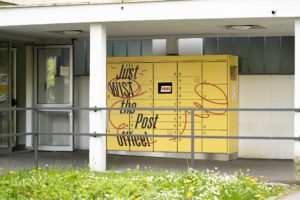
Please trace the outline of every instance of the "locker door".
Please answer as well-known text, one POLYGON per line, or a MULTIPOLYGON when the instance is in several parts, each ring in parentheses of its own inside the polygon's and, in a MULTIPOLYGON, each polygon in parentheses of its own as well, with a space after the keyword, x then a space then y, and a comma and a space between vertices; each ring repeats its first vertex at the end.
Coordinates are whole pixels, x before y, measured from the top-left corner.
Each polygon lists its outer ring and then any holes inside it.
MULTIPOLYGON (((107 106, 110 108, 120 108, 128 101, 128 95, 131 95, 128 93, 130 85, 129 82, 130 82, 129 77, 127 77, 125 72, 129 67, 129 62, 120 62, 118 63, 111 63, 107 64, 107 106)), ((129 134, 129 116, 128 111, 112 110, 108 112, 108 122, 107 133, 119 134, 121 135, 117 137, 113 136, 107 138, 107 150, 129 150, 129 145, 128 138, 124 135, 129 134)))
MULTIPOLYGON (((141 62, 131 62, 129 66, 133 69, 134 75, 133 79, 131 80, 135 95, 129 99, 131 104, 137 108, 153 108, 153 63, 141 62)), ((153 110, 136 110, 130 114, 130 130, 131 134, 142 134, 146 135, 143 137, 140 136, 134 137, 134 141, 130 147, 130 151, 153 151, 153 127, 150 127, 150 121, 153 120, 153 110)))
MULTIPOLYGON (((108 122, 107 133, 115 134, 119 134, 121 135, 117 137, 115 136, 107 137, 107 149, 110 150, 129 150, 129 145, 127 137, 124 136, 129 133, 129 116, 128 111, 110 110, 112 111, 108 111, 108 122)), ((120 108, 121 106, 122 100, 117 101, 115 100, 109 100, 108 99, 107 104, 109 107, 120 108)))
POLYGON ((209 84, 203 83, 203 97, 206 99, 215 99, 213 100, 220 99, 228 99, 227 89, 227 85, 223 85, 217 84, 219 85, 213 84, 209 84))
MULTIPOLYGON (((227 153, 227 139, 203 139, 203 152, 206 153, 227 153)), ((205 136, 227 136, 227 131, 204 131, 203 134, 205 136)))
POLYGON ((203 81, 204 83, 221 84, 227 84, 227 62, 203 62, 203 81))
POLYGON ((228 112, 226 111, 213 110, 209 110, 209 108, 227 108, 227 104, 222 104, 227 102, 224 100, 213 100, 213 102, 209 102, 205 101, 203 103, 204 108, 208 108, 207 112, 204 111, 203 116, 203 129, 222 130, 227 130, 228 126, 227 127, 228 112), (215 104, 218 103, 220 104, 215 104))
MULTIPOLYGON (((162 107, 177 108, 177 62, 171 62, 169 63, 155 63, 154 66, 154 107, 157 108, 162 107), (171 83, 172 91, 168 93, 164 93, 160 91, 160 85, 165 85, 163 84, 170 85, 171 83)), ((177 135, 177 113, 176 109, 171 111, 154 111, 154 115, 159 117, 158 118, 156 126, 154 130, 154 135, 165 134, 170 135, 170 138, 164 138, 154 137, 154 151, 173 152, 177 152, 177 139, 173 139, 171 135, 177 135)))
MULTIPOLYGON (((178 108, 195 108, 197 103, 202 104, 202 100, 197 93, 201 95, 202 87, 197 87, 202 81, 202 62, 179 62, 178 65, 178 108)), ((184 111, 178 111, 178 134, 183 135, 191 135, 191 121, 190 110, 184 111)), ((178 141, 178 152, 191 152, 191 139, 185 138, 179 138, 178 141)), ((194 135, 202 135, 202 124, 201 111, 196 113, 201 115, 195 116, 194 121, 194 135)), ((195 146, 194 152, 202 152, 202 139, 195 139, 195 146)))

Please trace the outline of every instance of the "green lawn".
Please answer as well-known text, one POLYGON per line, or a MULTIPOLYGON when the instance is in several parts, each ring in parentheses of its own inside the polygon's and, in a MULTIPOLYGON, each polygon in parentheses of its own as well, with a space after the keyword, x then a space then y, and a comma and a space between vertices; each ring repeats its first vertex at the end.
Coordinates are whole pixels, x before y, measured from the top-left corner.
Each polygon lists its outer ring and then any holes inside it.
POLYGON ((282 186, 270 185, 262 177, 256 178, 249 177, 248 172, 237 171, 234 175, 226 175, 213 171, 200 172, 191 170, 185 173, 166 172, 162 173, 157 173, 147 170, 145 171, 128 169, 127 172, 117 173, 118 172, 99 173, 91 172, 87 169, 58 169, 60 168, 47 169, 39 168, 38 170, 10 171, 3 173, 0 177, 0 199, 99 199, 189 199, 210 199, 214 200, 218 199, 231 200, 240 199, 244 200, 263 199, 269 196, 273 196, 289 189, 288 186, 280 185, 282 186))

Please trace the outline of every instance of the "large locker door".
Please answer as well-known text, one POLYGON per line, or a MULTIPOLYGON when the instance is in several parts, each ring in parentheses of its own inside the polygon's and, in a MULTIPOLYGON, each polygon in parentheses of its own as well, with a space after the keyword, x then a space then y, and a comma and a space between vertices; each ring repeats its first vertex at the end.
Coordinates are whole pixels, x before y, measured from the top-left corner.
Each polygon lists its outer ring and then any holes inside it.
MULTIPOLYGON (((201 86, 202 78, 202 62, 179 62, 178 65, 178 108, 197 108, 197 106, 202 105, 202 101, 201 97, 202 91, 202 84, 201 86)), ((187 109, 188 110, 178 111, 178 135, 191 135, 191 112, 187 109)), ((202 135, 202 111, 196 111, 194 119, 194 135, 202 135)), ((178 152, 191 152, 191 139, 185 138, 179 138, 178 141, 178 152)), ((195 152, 202 152, 202 139, 195 139, 195 152)))
MULTIPOLYGON (((170 62, 168 63, 154 63, 154 106, 156 108, 162 107, 177 108, 177 62, 170 62), (167 90, 162 90, 163 88, 167 88, 167 90)), ((177 139, 172 137, 172 135, 177 135, 177 110, 172 110, 170 111, 154 111, 154 116, 158 118, 156 125, 154 129, 154 135, 164 134, 165 136, 166 134, 170 135, 170 138, 166 138, 154 137, 154 151, 171 152, 177 152, 177 139)))
MULTIPOLYGON (((110 108, 120 108, 124 107, 124 106, 131 94, 130 91, 130 83, 129 78, 125 73, 129 66, 128 62, 112 63, 107 65, 107 106, 110 108)), ((129 123, 129 111, 119 110, 112 110, 108 112, 108 122, 107 133, 119 134, 121 135, 117 137, 113 136, 107 138, 107 150, 129 150, 130 142, 129 137, 126 137, 126 134, 130 134, 129 123)))
POLYGON ((204 83, 221 84, 227 84, 227 62, 203 62, 203 81, 204 83))
MULTIPOLYGON (((228 69, 227 62, 203 62, 203 107, 208 109, 208 110, 203 113, 206 115, 203 119, 203 135, 216 136, 226 136, 228 128, 228 115, 227 111, 223 111, 211 110, 209 108, 228 108, 228 79, 227 81, 228 73, 228 69)), ((210 153, 227 153, 227 139, 203 139, 203 152, 210 153)))
MULTIPOLYGON (((131 106, 138 108, 153 108, 153 63, 132 62, 130 65, 133 70, 135 75, 131 81, 135 94, 130 98, 130 102, 131 106)), ((153 151, 153 128, 155 119, 153 116, 153 110, 136 110, 130 113, 130 130, 131 134, 145 134, 145 137, 134 137, 134 144, 130 147, 130 151, 153 151)))

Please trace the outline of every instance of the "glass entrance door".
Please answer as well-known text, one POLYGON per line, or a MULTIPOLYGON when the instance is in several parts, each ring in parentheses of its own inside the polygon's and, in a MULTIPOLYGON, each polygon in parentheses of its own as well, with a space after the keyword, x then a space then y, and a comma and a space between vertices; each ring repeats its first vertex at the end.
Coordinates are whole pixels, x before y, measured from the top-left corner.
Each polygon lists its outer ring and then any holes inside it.
MULTIPOLYGON (((11 106, 10 84, 11 77, 10 56, 10 51, 9 42, 1 42, 0 40, 0 108, 10 108, 11 106)), ((9 112, 0 112, 0 135, 9 134, 11 133, 11 113, 9 112)), ((0 137, 0 154, 2 153, 6 153, 10 152, 12 147, 11 142, 11 137, 0 137)))
POLYGON ((53 133, 53 135, 45 135, 39 137, 39 150, 60 151, 73 151, 73 136, 60 135, 58 134, 67 133, 73 133, 73 122, 72 111, 70 110, 65 111, 55 110, 56 107, 63 107, 68 108, 72 107, 72 91, 73 87, 72 60, 72 46, 68 45, 63 45, 61 46, 53 46, 37 47, 35 52, 36 58, 36 73, 35 79, 36 105, 41 109, 38 115, 38 128, 41 133, 53 133), (48 109, 43 110, 46 106, 48 109))

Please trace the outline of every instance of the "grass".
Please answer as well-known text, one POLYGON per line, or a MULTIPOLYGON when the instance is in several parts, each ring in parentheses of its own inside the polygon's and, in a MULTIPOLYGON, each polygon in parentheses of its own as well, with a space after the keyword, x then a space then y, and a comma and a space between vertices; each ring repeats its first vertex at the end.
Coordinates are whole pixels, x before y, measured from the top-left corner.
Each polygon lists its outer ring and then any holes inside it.
POLYGON ((52 168, 48 169, 40 168, 39 169, 16 171, 9 171, 0 175, 0 199, 130 199, 134 200, 143 199, 202 199, 243 200, 264 199, 270 196, 275 196, 288 189, 288 186, 282 185, 271 185, 261 177, 257 178, 250 177, 248 172, 237 171, 234 175, 219 174, 221 172, 207 170, 202 172, 191 170, 189 172, 181 173, 170 172, 156 173, 147 170, 143 172, 137 169, 128 169, 127 172, 116 172, 100 173, 92 172, 87 169, 68 169, 52 168))

